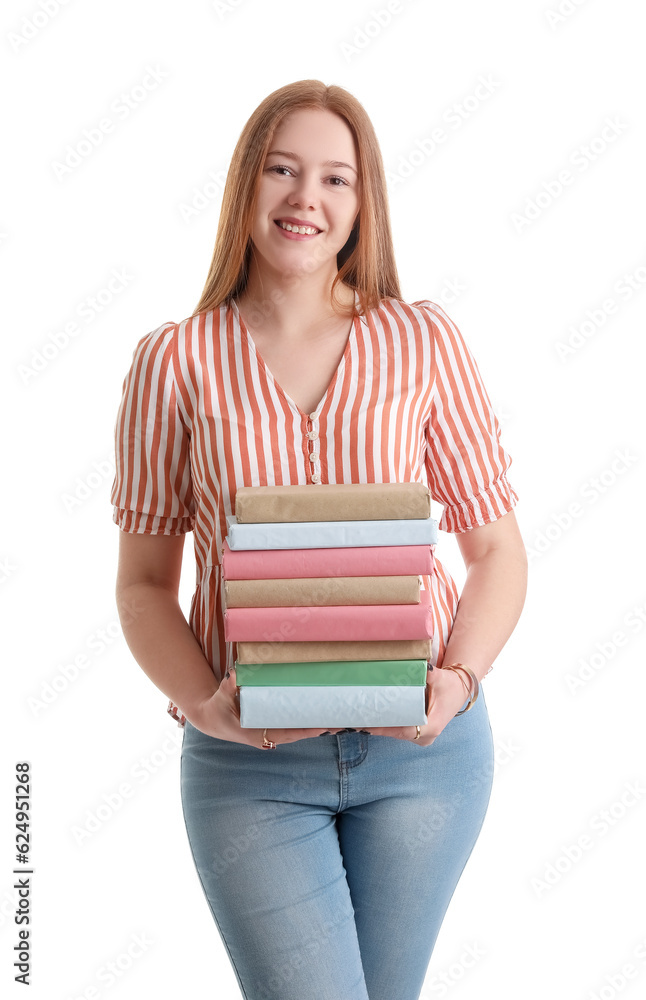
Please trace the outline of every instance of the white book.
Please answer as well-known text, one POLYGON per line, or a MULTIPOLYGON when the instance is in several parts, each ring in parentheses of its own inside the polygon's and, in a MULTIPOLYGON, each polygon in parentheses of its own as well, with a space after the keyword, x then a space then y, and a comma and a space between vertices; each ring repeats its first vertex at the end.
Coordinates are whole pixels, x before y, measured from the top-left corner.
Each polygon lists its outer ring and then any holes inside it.
POLYGON ((240 723, 242 728, 281 728, 348 727, 357 728, 368 726, 382 727, 391 726, 422 725, 428 721, 425 712, 425 686, 368 685, 354 686, 244 686, 240 686, 240 723))

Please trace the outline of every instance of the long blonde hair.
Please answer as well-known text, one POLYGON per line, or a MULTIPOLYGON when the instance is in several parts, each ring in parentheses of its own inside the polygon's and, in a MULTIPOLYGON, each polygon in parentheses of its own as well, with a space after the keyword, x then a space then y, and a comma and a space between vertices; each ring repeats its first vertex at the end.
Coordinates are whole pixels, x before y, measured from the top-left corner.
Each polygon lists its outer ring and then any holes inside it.
POLYGON ((337 255, 337 272, 331 288, 331 304, 335 307, 335 288, 342 281, 358 292, 361 310, 375 309, 382 298, 401 298, 392 240, 385 174, 379 145, 371 122, 364 108, 354 96, 339 86, 327 86, 319 80, 302 80, 287 85, 268 95, 255 110, 243 128, 232 157, 224 189, 214 251, 203 292, 192 316, 218 307, 241 294, 247 284, 249 261, 253 246, 250 235, 261 172, 276 129, 289 114, 300 109, 323 109, 337 114, 344 119, 352 132, 357 150, 361 193, 358 218, 347 242, 337 255))

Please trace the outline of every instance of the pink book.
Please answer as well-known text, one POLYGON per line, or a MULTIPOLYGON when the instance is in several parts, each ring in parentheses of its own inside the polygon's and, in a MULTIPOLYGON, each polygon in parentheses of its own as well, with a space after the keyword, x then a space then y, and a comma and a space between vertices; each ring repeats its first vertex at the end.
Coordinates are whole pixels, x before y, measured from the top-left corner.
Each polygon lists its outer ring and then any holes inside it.
POLYGON ((221 567, 224 578, 234 580, 293 578, 406 575, 431 575, 433 571, 433 548, 428 545, 413 545, 276 549, 231 550, 225 537, 223 542, 221 567))
POLYGON ((224 612, 224 632, 226 641, 292 641, 417 639, 431 637, 433 633, 432 610, 429 591, 421 590, 419 604, 401 605, 352 605, 344 606, 232 608, 224 612))

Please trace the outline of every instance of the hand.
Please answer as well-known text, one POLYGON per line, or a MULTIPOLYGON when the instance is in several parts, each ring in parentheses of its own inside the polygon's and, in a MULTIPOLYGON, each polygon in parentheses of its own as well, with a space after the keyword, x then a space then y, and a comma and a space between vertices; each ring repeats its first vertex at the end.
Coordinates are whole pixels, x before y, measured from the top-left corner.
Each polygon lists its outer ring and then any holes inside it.
POLYGON ((458 672, 453 670, 444 670, 437 667, 428 672, 427 685, 428 699, 427 724, 420 727, 421 733, 419 740, 414 740, 416 733, 416 726, 371 728, 367 730, 374 735, 382 735, 413 742, 420 746, 430 746, 445 727, 462 707, 467 699, 467 694, 458 672))
MULTIPOLYGON (((262 749, 263 729, 241 728, 238 689, 236 683, 236 671, 232 670, 229 677, 223 677, 217 691, 201 704, 197 710, 186 716, 191 724, 207 735, 222 740, 245 744, 262 749)), ((271 728, 267 736, 278 745, 318 736, 324 733, 338 733, 343 727, 331 728, 297 728, 281 729, 271 728)))

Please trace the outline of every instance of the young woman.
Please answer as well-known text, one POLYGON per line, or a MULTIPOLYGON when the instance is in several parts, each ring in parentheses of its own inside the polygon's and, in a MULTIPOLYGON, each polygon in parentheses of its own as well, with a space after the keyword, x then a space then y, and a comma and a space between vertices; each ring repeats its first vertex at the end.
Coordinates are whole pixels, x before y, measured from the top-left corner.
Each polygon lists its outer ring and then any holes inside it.
POLYGON ((142 669, 169 699, 167 710, 182 728, 181 795, 188 839, 202 888, 242 991, 247 1000, 411 1000, 418 999, 442 919, 483 824, 491 790, 494 746, 481 684, 519 619, 525 595, 527 562, 513 508, 518 498, 506 478, 511 459, 500 443, 500 430, 471 352, 444 310, 426 299, 408 305, 401 298, 392 245, 383 163, 376 137, 363 107, 346 90, 307 79, 278 89, 261 103, 242 130, 229 170, 210 273, 194 314, 178 324, 167 322, 139 341, 124 386, 116 427, 116 474, 111 497, 120 534, 117 601, 127 643, 142 669), (468 572, 459 602, 455 584, 439 558, 423 585, 431 594, 435 631, 427 681, 427 725, 399 728, 254 730, 240 727, 234 644, 224 642, 220 561, 238 486, 427 481, 432 497, 444 507, 439 528, 455 533, 468 572), (184 534, 193 530, 198 579, 187 622, 177 602, 184 534))

